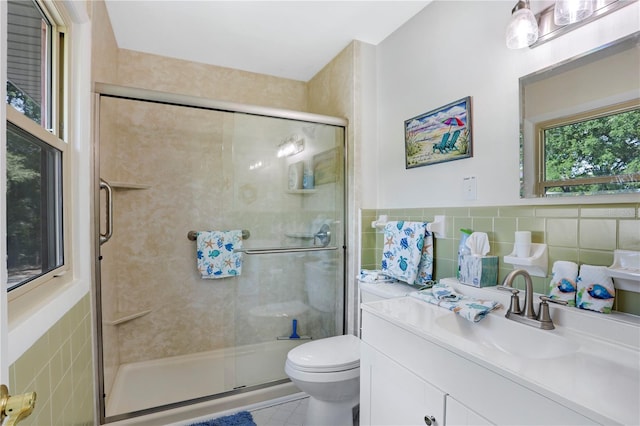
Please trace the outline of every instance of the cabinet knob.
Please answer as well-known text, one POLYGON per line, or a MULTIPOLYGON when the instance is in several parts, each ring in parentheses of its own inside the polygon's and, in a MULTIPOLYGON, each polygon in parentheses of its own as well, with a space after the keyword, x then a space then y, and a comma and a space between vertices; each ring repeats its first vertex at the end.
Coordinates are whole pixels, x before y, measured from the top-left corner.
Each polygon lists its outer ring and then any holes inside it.
POLYGON ((436 424, 436 420, 435 417, 427 415, 424 418, 425 425, 432 426, 436 424))

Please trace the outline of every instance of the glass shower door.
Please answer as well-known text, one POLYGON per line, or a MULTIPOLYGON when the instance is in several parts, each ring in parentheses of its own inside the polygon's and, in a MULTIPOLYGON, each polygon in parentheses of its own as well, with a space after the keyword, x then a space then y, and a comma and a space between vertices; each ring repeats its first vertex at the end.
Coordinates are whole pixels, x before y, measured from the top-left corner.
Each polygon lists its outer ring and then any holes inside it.
POLYGON ((229 215, 234 218, 231 227, 247 229, 251 236, 243 242, 243 271, 238 280, 235 314, 236 345, 241 352, 235 359, 237 388, 288 378, 283 371, 288 350, 304 342, 343 333, 344 253, 344 128, 327 125, 235 113, 224 132, 230 134, 228 157, 224 162, 229 168, 231 187, 228 199, 233 201, 233 208, 229 215))
POLYGON ((108 421, 233 394, 235 390, 285 382, 284 364, 288 350, 310 338, 316 339, 343 333, 344 307, 344 127, 137 99, 102 95, 99 107, 99 177, 112 185, 113 238, 100 247, 98 266, 101 370, 104 414, 108 421), (203 279, 197 268, 197 246, 192 237, 200 231, 247 230, 241 249, 242 269, 238 276, 218 279, 203 279))

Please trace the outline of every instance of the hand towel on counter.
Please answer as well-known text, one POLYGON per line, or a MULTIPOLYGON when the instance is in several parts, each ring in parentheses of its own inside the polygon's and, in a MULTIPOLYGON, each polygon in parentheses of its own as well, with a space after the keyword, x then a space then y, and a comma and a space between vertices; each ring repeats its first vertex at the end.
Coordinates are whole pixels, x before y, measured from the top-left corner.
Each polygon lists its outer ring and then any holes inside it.
POLYGON ((197 267, 201 275, 202 279, 213 279, 229 277, 240 275, 242 264, 242 260, 241 253, 234 251, 242 249, 242 230, 232 230, 230 231, 212 231, 198 232, 197 239, 197 267))
POLYGON ((392 221, 387 223, 384 229, 384 242, 381 266, 384 274, 410 284, 425 284, 430 280, 433 260, 432 249, 432 235, 427 231, 425 222, 392 221))
POLYGON ((552 277, 550 282, 548 294, 551 299, 566 301, 569 306, 575 306, 576 302, 576 297, 578 273, 578 266, 576 263, 568 261, 557 261, 553 263, 552 272, 552 277))
POLYGON ((613 306, 615 294, 615 290, 613 282, 605 266, 581 265, 577 282, 576 306, 582 309, 592 310, 597 312, 610 313, 613 306))
POLYGON ((398 280, 394 278, 388 276, 383 273, 379 270, 370 270, 362 269, 358 277, 358 281, 369 283, 380 283, 397 282, 398 280))
POLYGON ((473 322, 478 322, 486 316, 489 312, 500 307, 498 302, 472 298, 457 293, 450 287, 445 284, 437 283, 430 289, 410 293, 409 296, 447 309, 454 312, 466 319, 473 322))

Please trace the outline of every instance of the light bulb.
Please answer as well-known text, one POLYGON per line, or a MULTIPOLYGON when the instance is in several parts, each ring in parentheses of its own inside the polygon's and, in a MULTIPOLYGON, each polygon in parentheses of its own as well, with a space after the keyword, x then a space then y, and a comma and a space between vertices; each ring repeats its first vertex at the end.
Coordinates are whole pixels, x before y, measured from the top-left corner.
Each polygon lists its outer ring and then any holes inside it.
POLYGON ((528 2, 524 2, 520 1, 516 6, 506 30, 506 44, 509 49, 517 49, 529 46, 536 42, 538 39, 538 25, 535 17, 528 7, 528 2))
POLYGON ((584 20, 593 14, 594 10, 594 0, 556 0, 554 8, 554 23, 557 25, 562 26, 575 23, 584 20))

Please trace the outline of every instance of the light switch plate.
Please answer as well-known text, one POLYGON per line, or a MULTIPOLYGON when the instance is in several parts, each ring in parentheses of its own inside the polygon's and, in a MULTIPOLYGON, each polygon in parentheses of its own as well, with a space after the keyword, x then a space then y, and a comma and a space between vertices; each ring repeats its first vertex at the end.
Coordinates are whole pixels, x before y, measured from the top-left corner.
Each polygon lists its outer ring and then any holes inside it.
POLYGON ((463 177, 463 198, 466 200, 477 200, 477 180, 475 176, 463 177))

